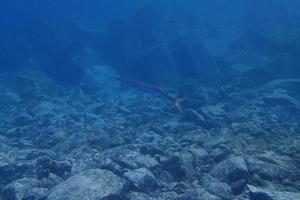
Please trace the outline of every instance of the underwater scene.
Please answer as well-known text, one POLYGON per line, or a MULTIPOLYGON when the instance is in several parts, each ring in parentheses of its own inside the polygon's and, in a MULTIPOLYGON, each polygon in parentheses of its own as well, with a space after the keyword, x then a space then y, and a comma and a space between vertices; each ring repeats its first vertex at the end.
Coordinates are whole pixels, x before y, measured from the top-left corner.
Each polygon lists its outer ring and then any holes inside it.
POLYGON ((10 0, 1 2, 0 14, 0 200, 300 200, 300 0, 74 0, 10 0))

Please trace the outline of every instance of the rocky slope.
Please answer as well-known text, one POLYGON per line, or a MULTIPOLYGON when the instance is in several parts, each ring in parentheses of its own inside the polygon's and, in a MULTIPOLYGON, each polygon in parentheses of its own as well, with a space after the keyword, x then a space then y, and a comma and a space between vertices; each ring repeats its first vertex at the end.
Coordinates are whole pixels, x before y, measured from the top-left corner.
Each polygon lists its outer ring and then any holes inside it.
POLYGON ((124 90, 113 80, 98 77, 98 82, 86 77, 79 88, 62 88, 51 81, 42 73, 31 70, 27 70, 17 73, 3 74, 0 78, 0 180, 1 199, 45 199, 54 200, 58 199, 149 200, 232 200, 258 200, 263 199, 282 200, 291 200, 300 199, 300 129, 299 122, 300 114, 299 99, 300 80, 279 80, 268 83, 259 88, 248 90, 241 90, 236 87, 236 82, 220 88, 205 88, 193 80, 183 83, 178 89, 179 94, 189 96, 180 114, 171 103, 162 98, 138 92, 132 89, 124 90))

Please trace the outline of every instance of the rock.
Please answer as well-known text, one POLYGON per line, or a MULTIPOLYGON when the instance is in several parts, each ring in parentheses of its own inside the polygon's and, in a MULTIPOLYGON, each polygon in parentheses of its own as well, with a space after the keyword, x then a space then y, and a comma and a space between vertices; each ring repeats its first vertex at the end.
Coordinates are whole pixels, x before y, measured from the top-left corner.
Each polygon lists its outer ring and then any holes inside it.
POLYGON ((245 64, 235 64, 231 65, 228 69, 227 68, 229 76, 233 78, 238 77, 239 77, 248 73, 252 71, 251 70, 255 69, 257 67, 247 65, 245 64))
POLYGON ((225 160, 219 163, 211 170, 210 174, 214 177, 222 181, 229 183, 231 183, 239 180, 248 178, 249 174, 248 172, 248 168, 244 159, 242 156, 237 156, 225 160))
POLYGON ((179 198, 180 197, 176 194, 177 193, 172 191, 170 192, 161 192, 159 196, 158 200, 178 200, 179 198))
POLYGON ((213 148, 217 148, 217 147, 225 145, 233 140, 232 134, 230 129, 226 128, 222 128, 220 132, 212 137, 211 136, 206 138, 204 142, 204 147, 209 149, 213 148))
POLYGON ((31 124, 33 119, 32 118, 31 116, 26 113, 21 113, 21 114, 15 117, 12 122, 12 125, 17 126, 22 126, 29 125, 31 124))
POLYGON ((24 199, 25 200, 42 200, 46 199, 47 195, 48 197, 49 190, 45 188, 32 188, 34 189, 30 189, 27 193, 24 199))
POLYGON ((239 195, 244 191, 247 184, 247 182, 246 181, 242 179, 242 180, 237 181, 231 184, 231 190, 234 195, 239 195))
POLYGON ((273 94, 266 95, 261 97, 263 101, 264 101, 267 106, 282 106, 293 107, 299 109, 300 109, 300 105, 299 101, 287 94, 283 91, 279 91, 277 90, 272 93, 273 94))
POLYGON ((281 23, 276 24, 271 27, 273 28, 270 28, 270 27, 259 33, 261 37, 271 44, 273 44, 275 48, 276 47, 280 46, 281 47, 290 47, 290 45, 296 41, 297 35, 299 35, 299 30, 293 26, 289 26, 281 23))
POLYGON ((142 168, 144 167, 150 169, 158 166, 159 165, 158 161, 154 158, 147 155, 139 154, 141 153, 132 150, 121 148, 113 148, 104 152, 103 155, 104 158, 109 158, 120 165, 121 166, 125 168, 133 169, 142 168))
POLYGON ((3 105, 8 106, 15 105, 21 102, 21 100, 18 94, 17 94, 13 92, 7 91, 9 92, 0 93, 0 100, 2 107, 3 105))
POLYGON ((209 129, 214 127, 214 123, 210 122, 212 121, 207 120, 199 113, 195 110, 191 109, 187 109, 183 111, 182 120, 184 121, 191 122, 202 127, 203 128, 209 129))
POLYGON ((196 144, 200 146, 204 146, 202 145, 204 144, 207 137, 209 137, 209 134, 202 129, 201 128, 199 129, 185 132, 183 136, 182 137, 182 142, 193 144, 196 144))
POLYGON ((107 169, 106 167, 102 167, 102 162, 104 166, 108 162, 106 161, 107 159, 102 158, 100 153, 97 150, 88 148, 89 147, 79 147, 81 148, 76 148, 72 151, 70 160, 72 164, 72 168, 71 171, 73 174, 77 174, 90 169, 100 168, 104 168, 107 169))
POLYGON ((149 155, 153 156, 161 154, 163 154, 162 148, 161 150, 159 147, 158 147, 154 145, 150 144, 144 144, 140 149, 141 153, 145 154, 149 154, 149 155))
POLYGON ((56 157, 56 153, 50 150, 36 149, 28 148, 30 149, 26 149, 11 151, 7 154, 10 158, 10 160, 12 160, 16 162, 25 161, 35 161, 41 158, 47 158, 51 159, 56 157))
POLYGON ((195 165, 198 166, 209 164, 212 164, 213 162, 209 156, 207 152, 204 148, 194 148, 194 147, 190 149, 190 151, 192 154, 194 158, 195 165))
POLYGON ((5 163, 9 162, 9 158, 3 153, 0 153, 0 165, 4 163, 5 163))
POLYGON ((257 90, 255 95, 259 97, 268 105, 274 106, 279 105, 284 106, 295 107, 299 109, 300 93, 300 79, 277 79, 264 84, 258 91, 257 90))
POLYGON ((205 188, 194 188, 189 190, 179 198, 177 199, 179 200, 192 199, 192 200, 194 199, 205 200, 203 199, 208 200, 221 200, 223 199, 215 195, 211 194, 204 189, 205 188))
POLYGON ((118 175, 121 175, 122 174, 124 170, 119 164, 108 158, 104 160, 103 161, 101 164, 101 168, 109 170, 118 175))
POLYGON ((127 196, 128 199, 131 200, 154 200, 156 199, 149 196, 146 194, 138 192, 130 192, 127 196))
POLYGON ((260 54, 256 54, 255 52, 247 50, 238 50, 240 51, 236 51, 226 57, 226 62, 231 63, 235 66, 233 67, 231 66, 230 68, 234 70, 238 70, 238 72, 242 72, 243 73, 239 75, 241 75, 251 69, 258 68, 262 68, 266 67, 269 63, 270 62, 270 58, 267 57, 260 54))
POLYGON ((97 115, 99 115, 104 112, 104 107, 103 103, 95 103, 93 104, 88 106, 86 109, 87 112, 90 113, 97 115))
POLYGON ((147 193, 152 192, 158 189, 158 185, 159 186, 157 181, 152 173, 152 172, 145 168, 140 168, 132 171, 129 171, 124 173, 124 177, 130 181, 139 191, 147 193))
POLYGON ((195 171, 200 172, 209 172, 214 164, 215 164, 214 160, 210 157, 209 156, 207 152, 204 148, 196 148, 194 147, 190 149, 190 151, 192 154, 194 159, 193 162, 195 169, 195 171))
POLYGON ((71 177, 65 181, 54 187, 51 191, 48 197, 48 200, 58 200, 62 199, 69 200, 67 199, 74 200, 91 200, 95 199, 99 200, 112 198, 122 198, 123 193, 126 191, 128 182, 122 178, 117 176, 111 172, 107 170, 96 169, 92 169, 71 177))
POLYGON ((269 160, 269 163, 265 158, 264 160, 258 159, 254 157, 249 157, 246 159, 249 171, 249 172, 253 174, 256 173, 262 178, 266 180, 279 180, 279 181, 285 178, 290 178, 294 176, 293 172, 295 172, 295 169, 293 165, 292 168, 293 166, 292 170, 291 170, 284 166, 281 166, 269 160))
POLYGON ((298 96, 300 91, 300 79, 277 79, 272 81, 271 81, 265 84, 261 89, 264 92, 270 92, 276 90, 284 90, 289 91, 290 94, 292 94, 292 96, 298 96))
POLYGON ((209 155, 217 162, 219 162, 223 160, 231 154, 231 150, 226 146, 224 145, 220 145, 219 147, 212 150, 209 155))
POLYGON ((66 173, 71 172, 71 167, 72 169, 71 163, 66 161, 56 161, 51 159, 45 158, 47 159, 43 158, 37 161, 37 165, 39 166, 39 170, 45 171, 46 170, 61 177, 66 173))
POLYGON ((216 179, 212 177, 209 175, 204 175, 201 179, 201 184, 205 189, 206 190, 210 193, 220 197, 225 200, 227 199, 228 200, 232 199, 231 187, 228 184, 220 182, 216 179))
POLYGON ((214 105, 205 105, 201 106, 200 110, 202 115, 207 119, 212 121, 213 119, 224 120, 222 121, 226 120, 227 114, 224 107, 226 106, 222 103, 218 103, 214 105))
POLYGON ((190 184, 186 183, 182 181, 180 182, 174 182, 167 185, 164 189, 166 191, 173 191, 177 193, 175 194, 183 194, 186 190, 190 188, 190 184))
POLYGON ((39 187, 40 183, 37 179, 31 178, 24 178, 14 181, 6 186, 4 188, 2 192, 2 199, 5 200, 18 200, 25 199, 25 198, 29 193, 30 190, 34 188, 39 187))
POLYGON ((116 95, 120 92, 119 90, 120 85, 116 77, 118 77, 118 72, 113 68, 109 66, 102 65, 98 66, 97 65, 95 66, 91 66, 86 68, 86 72, 81 82, 81 86, 84 92, 88 94, 99 93, 106 96, 111 98, 116 97, 116 95))
POLYGON ((184 81, 183 82, 183 83, 179 85, 178 91, 180 96, 188 96, 189 98, 187 102, 184 103, 190 108, 197 109, 202 106, 205 105, 211 104, 215 104, 219 103, 222 95, 220 95, 220 91, 215 89, 214 87, 202 87, 202 84, 198 81, 200 80, 192 79, 188 79, 184 81))
POLYGON ((300 193, 289 192, 285 192, 279 191, 278 190, 274 191, 269 189, 265 189, 258 187, 256 187, 251 185, 247 185, 248 188, 250 192, 251 200, 293 200, 300 199, 300 193))
POLYGON ((155 172, 155 175, 158 181, 159 181, 159 185, 164 186, 168 186, 176 181, 174 179, 172 176, 169 172, 162 170, 158 170, 158 172, 155 172))
POLYGON ((10 156, 10 162, 4 162, 0 164, 0 175, 1 179, 0 180, 0 184, 7 184, 12 181, 18 179, 20 179, 25 176, 31 177, 34 176, 35 172, 35 165, 34 161, 29 160, 27 161, 19 161, 13 160, 10 156))
POLYGON ((49 172, 50 173, 46 176, 48 177, 45 177, 41 178, 40 182, 42 187, 49 189, 52 188, 57 185, 64 181, 64 179, 56 175, 49 172))
POLYGON ((19 95, 20 99, 23 100, 31 100, 35 99, 40 96, 44 95, 49 96, 55 96, 58 94, 62 94, 62 89, 51 80, 43 73, 39 71, 31 69, 26 69, 19 72, 17 72, 7 73, 6 75, 2 76, 0 80, 5 89, 18 95, 19 95))
POLYGON ((161 160, 163 169, 169 172, 173 177, 176 181, 179 181, 187 179, 192 180, 195 178, 194 173, 193 161, 193 157, 191 153, 187 151, 183 151, 179 152, 176 152, 164 160, 162 162, 161 160))

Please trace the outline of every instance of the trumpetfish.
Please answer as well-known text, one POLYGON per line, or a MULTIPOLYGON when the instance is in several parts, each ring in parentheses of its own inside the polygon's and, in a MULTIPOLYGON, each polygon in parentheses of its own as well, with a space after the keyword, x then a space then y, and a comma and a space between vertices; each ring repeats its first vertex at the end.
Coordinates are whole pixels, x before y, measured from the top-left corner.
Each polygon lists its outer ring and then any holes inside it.
POLYGON ((174 105, 179 112, 182 112, 181 103, 186 100, 186 98, 182 98, 175 96, 172 95, 167 92, 161 87, 149 84, 138 80, 134 80, 118 77, 117 78, 120 82, 128 87, 135 88, 142 91, 149 93, 155 93, 160 95, 172 101, 174 105))

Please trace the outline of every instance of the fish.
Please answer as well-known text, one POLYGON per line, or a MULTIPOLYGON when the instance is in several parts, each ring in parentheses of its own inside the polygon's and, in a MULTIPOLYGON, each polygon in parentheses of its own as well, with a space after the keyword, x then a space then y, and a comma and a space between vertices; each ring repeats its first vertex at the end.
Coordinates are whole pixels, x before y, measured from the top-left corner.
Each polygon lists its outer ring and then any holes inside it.
POLYGON ((183 112, 182 111, 181 103, 185 101, 186 99, 186 97, 181 98, 181 97, 174 96, 165 91, 165 89, 161 87, 149 84, 138 80, 134 80, 120 77, 117 77, 117 81, 118 80, 124 85, 128 87, 137 89, 147 93, 151 93, 158 94, 172 101, 174 105, 179 112, 183 112))

